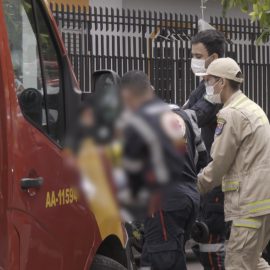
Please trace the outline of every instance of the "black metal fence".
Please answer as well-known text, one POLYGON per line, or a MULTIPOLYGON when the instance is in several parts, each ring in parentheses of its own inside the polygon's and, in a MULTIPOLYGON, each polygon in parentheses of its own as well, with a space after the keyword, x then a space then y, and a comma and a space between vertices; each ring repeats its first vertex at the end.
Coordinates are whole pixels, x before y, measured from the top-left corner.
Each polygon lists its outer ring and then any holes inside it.
MULTIPOLYGON (((75 7, 55 5, 53 12, 72 62, 82 90, 91 92, 91 75, 93 71, 103 69, 112 69, 121 75, 130 70, 137 69, 145 71, 149 76, 159 96, 171 103, 183 104, 199 81, 192 74, 190 65, 191 55, 191 37, 198 32, 198 17, 190 15, 129 10, 87 8, 75 10, 75 7)), ((227 56, 231 56, 240 64, 244 74, 245 80, 243 87, 244 92, 251 98, 260 104, 268 114, 270 104, 268 90, 270 86, 269 80, 270 76, 270 44, 256 46, 255 41, 260 32, 258 24, 245 19, 222 18, 212 17, 210 21, 211 25, 225 33, 227 40, 227 56)))

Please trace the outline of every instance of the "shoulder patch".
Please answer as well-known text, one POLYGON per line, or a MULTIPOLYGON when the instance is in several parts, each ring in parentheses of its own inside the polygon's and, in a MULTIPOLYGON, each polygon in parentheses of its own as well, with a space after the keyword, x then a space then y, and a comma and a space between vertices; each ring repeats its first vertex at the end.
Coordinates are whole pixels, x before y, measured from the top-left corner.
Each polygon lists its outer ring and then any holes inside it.
POLYGON ((218 136, 221 134, 226 123, 226 120, 223 118, 218 118, 217 121, 217 126, 215 131, 215 135, 218 136))
POLYGON ((184 138, 186 134, 186 126, 184 121, 182 117, 179 115, 171 111, 169 111, 162 114, 160 119, 162 128, 165 133, 171 140, 176 141, 180 140, 184 138))

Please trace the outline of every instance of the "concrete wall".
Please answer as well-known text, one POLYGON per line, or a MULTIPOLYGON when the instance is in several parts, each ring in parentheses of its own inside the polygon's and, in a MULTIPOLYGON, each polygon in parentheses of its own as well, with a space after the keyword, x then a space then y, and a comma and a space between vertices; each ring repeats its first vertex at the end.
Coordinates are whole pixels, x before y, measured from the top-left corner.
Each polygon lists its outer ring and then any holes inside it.
MULTIPOLYGON (((165 11, 175 13, 175 12, 179 13, 196 15, 201 16, 201 10, 200 8, 201 4, 201 0, 165 0, 167 1, 161 0, 90 0, 90 5, 100 7, 100 6, 105 7, 117 7, 122 8, 136 9, 156 11, 165 11)), ((222 7, 219 0, 207 0, 209 1, 206 3, 205 18, 208 21, 210 16, 222 16, 222 7)), ((232 17, 248 17, 239 10, 235 9, 228 12, 227 16, 232 17)))
POLYGON ((57 4, 61 5, 62 4, 66 5, 66 4, 70 5, 74 5, 75 7, 80 6, 88 6, 89 4, 89 0, 75 0, 77 1, 71 0, 48 0, 48 2, 53 4, 57 4))
MULTIPOLYGON (((123 2, 127 0, 90 0, 90 4, 91 6, 102 7, 106 7, 110 8, 113 7, 117 7, 122 8, 123 6, 123 2)), ((135 3, 138 0, 134 0, 135 3)))
MULTIPOLYGON (((146 10, 165 11, 176 13, 174 12, 180 13, 196 15, 201 16, 201 0, 165 0, 167 1, 161 0, 123 0, 123 7, 128 8, 136 9, 141 8, 146 10)), ((210 16, 222 16, 222 7, 220 3, 222 1, 213 0, 209 0, 206 4, 205 17, 208 20, 210 16)), ((237 10, 233 10, 228 13, 228 16, 237 17, 241 17, 245 16, 241 11, 237 10)))

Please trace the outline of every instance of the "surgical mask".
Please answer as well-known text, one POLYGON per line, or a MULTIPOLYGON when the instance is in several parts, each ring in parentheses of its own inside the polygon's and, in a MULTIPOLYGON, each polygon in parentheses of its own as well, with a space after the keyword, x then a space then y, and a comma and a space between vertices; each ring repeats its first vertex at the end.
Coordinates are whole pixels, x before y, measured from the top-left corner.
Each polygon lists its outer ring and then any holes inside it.
POLYGON ((215 104, 222 104, 221 97, 221 93, 218 94, 208 95, 205 96, 206 100, 208 100, 210 103, 215 104))
POLYGON ((205 73, 206 71, 205 65, 205 61, 204 59, 200 59, 192 58, 191 63, 191 68, 194 74, 199 73, 205 73))
POLYGON ((213 93, 215 92, 214 88, 215 86, 219 81, 214 85, 206 85, 206 99, 213 104, 222 104, 221 98, 221 94, 223 90, 223 89, 220 91, 221 92, 217 94, 213 93))
POLYGON ((206 93, 209 97, 210 96, 214 95, 214 86, 210 85, 207 85, 206 88, 206 93))

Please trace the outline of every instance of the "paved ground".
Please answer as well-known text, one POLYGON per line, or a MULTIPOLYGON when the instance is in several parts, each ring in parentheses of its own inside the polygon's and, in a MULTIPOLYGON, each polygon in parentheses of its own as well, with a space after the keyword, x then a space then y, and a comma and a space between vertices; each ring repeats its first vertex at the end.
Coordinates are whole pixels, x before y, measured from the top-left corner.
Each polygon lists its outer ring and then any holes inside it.
POLYGON ((188 262, 188 270, 203 270, 202 266, 198 263, 195 261, 190 261, 192 262, 188 262))
POLYGON ((194 254, 191 249, 192 244, 193 245, 192 241, 188 241, 186 245, 186 249, 188 270, 203 270, 203 269, 200 263, 198 263, 196 258, 194 254))

